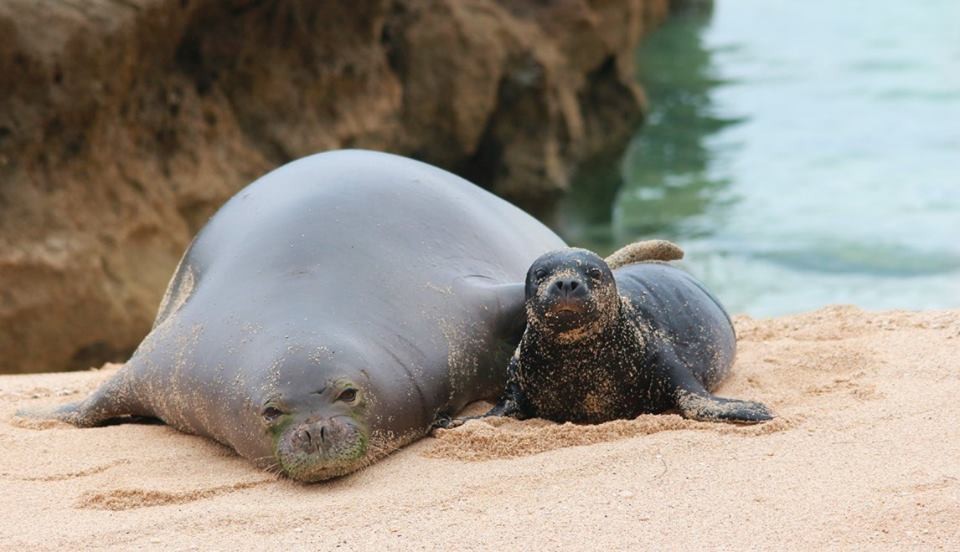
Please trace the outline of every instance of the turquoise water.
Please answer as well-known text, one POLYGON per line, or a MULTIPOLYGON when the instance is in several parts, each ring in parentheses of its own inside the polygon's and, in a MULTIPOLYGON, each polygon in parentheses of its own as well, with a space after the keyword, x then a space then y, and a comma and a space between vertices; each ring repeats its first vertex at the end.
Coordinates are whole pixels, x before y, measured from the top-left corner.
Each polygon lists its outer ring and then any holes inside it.
POLYGON ((802 311, 833 303, 851 303, 870 309, 900 308, 921 309, 960 306, 960 2, 954 0, 801 2, 782 0, 718 0, 712 14, 677 16, 648 39, 638 54, 641 79, 651 100, 651 113, 621 159, 604 160, 580 171, 575 190, 560 212, 561 231, 571 242, 603 251, 649 236, 667 237, 683 245, 687 252, 686 267, 705 282, 732 311, 764 316, 802 311))

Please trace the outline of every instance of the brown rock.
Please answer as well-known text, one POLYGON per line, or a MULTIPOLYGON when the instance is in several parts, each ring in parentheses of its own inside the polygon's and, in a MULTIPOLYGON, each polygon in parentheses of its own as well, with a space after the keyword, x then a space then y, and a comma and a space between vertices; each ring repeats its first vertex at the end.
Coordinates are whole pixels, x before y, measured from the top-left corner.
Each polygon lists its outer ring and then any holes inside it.
POLYGON ((667 0, 562 0, 531 2, 500 0, 369 0, 356 2, 167 0, 48 2, 8 0, 0 4, 0 372, 24 372, 85 367, 107 360, 124 360, 149 328, 167 280, 188 241, 218 206, 243 185, 285 161, 325 149, 360 146, 408 154, 457 171, 531 209, 542 212, 567 186, 572 165, 627 134, 642 110, 642 94, 632 78, 632 51, 643 32, 666 15, 667 0))

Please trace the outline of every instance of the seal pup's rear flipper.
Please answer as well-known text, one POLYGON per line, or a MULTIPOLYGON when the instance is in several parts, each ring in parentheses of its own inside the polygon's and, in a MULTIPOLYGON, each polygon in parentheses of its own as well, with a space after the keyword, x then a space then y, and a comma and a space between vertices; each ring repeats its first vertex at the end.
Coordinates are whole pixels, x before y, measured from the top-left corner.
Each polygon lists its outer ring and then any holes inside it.
POLYGON ((626 245, 608 256, 605 260, 611 270, 631 264, 655 261, 663 262, 679 260, 683 258, 684 252, 680 247, 670 241, 657 239, 636 242, 626 245))

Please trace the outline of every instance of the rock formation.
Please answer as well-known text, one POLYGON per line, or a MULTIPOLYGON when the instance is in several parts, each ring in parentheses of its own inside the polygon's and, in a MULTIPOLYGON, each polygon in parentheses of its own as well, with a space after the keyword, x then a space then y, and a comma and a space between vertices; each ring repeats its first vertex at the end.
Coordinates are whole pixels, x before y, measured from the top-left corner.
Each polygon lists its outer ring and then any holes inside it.
POLYGON ((188 241, 220 204, 241 187, 272 168, 294 158, 331 148, 362 147, 403 153, 451 169, 533 211, 544 211, 563 192, 574 164, 625 138, 642 114, 643 97, 633 75, 633 51, 641 36, 667 15, 668 0, 368 0, 336 2, 249 0, 8 0, 0 4, 0 373, 82 368, 127 357, 150 326, 165 285, 188 241))

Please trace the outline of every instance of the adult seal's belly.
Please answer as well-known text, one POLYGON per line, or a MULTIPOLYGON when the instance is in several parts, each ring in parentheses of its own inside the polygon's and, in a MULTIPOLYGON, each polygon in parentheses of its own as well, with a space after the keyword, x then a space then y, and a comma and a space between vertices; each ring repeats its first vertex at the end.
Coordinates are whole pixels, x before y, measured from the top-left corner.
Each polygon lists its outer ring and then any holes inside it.
POLYGON ((278 469, 295 479, 311 482, 349 473, 424 435, 437 418, 447 416, 474 400, 496 396, 505 383, 506 365, 523 329, 523 277, 531 262, 544 252, 564 245, 554 233, 519 209, 456 176, 426 164, 393 155, 364 151, 338 151, 311 156, 281 167, 243 189, 217 212, 187 250, 172 280, 152 330, 122 370, 86 400, 57 409, 55 416, 83 427, 126 416, 153 416, 183 431, 214 438, 266 469, 278 469))

